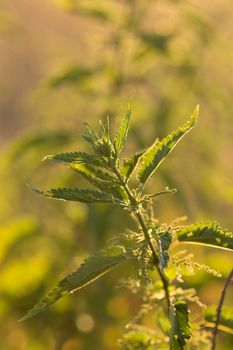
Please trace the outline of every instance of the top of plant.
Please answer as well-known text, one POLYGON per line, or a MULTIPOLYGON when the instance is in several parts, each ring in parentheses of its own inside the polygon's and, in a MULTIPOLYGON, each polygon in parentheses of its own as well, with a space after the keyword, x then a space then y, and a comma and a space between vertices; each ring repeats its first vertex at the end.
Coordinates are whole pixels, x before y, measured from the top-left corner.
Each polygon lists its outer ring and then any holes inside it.
POLYGON ((191 326, 189 322, 189 315, 188 302, 199 302, 194 289, 177 288, 177 283, 181 281, 182 274, 185 269, 192 273, 193 270, 202 269, 216 276, 221 275, 207 266, 192 261, 190 255, 183 251, 174 254, 172 250, 173 244, 181 242, 195 244, 201 244, 233 250, 233 235, 215 223, 198 223, 187 226, 181 226, 161 224, 153 217, 152 199, 161 194, 174 193, 174 189, 166 189, 158 193, 144 194, 143 190, 144 186, 160 165, 181 139, 193 128, 197 121, 199 110, 198 105, 187 122, 160 141, 156 139, 152 145, 145 150, 139 151, 126 159, 120 160, 120 154, 126 142, 130 121, 132 104, 130 100, 126 113, 121 122, 116 136, 112 139, 110 134, 109 119, 104 123, 100 122, 101 130, 99 135, 87 125, 88 133, 82 136, 92 146, 92 153, 80 152, 73 152, 47 156, 46 159, 64 163, 88 181, 95 188, 58 188, 45 191, 34 190, 38 193, 49 198, 90 203, 107 203, 118 204, 129 211, 137 222, 137 229, 133 232, 127 230, 116 238, 114 242, 88 258, 79 266, 77 270, 60 281, 56 287, 24 316, 22 320, 30 318, 45 310, 62 297, 87 285, 120 264, 131 261, 137 266, 139 285, 147 289, 144 295, 144 299, 148 299, 139 313, 141 317, 146 310, 158 306, 157 328, 159 332, 157 338, 150 332, 138 330, 137 323, 123 338, 121 343, 124 350, 148 349, 157 349, 157 344, 161 343, 163 348, 169 342, 171 350, 183 350, 192 335, 191 326), (161 283, 149 286, 143 282, 150 280, 149 270, 156 270, 161 283), (138 183, 132 186, 129 182, 130 177, 135 172, 138 183), (162 319, 160 312, 164 313, 162 319))
POLYGON ((183 137, 186 134, 193 128, 197 121, 199 110, 199 106, 196 107, 189 120, 182 126, 160 141, 157 139, 148 149, 137 152, 127 159, 123 159, 123 162, 120 161, 120 154, 126 142, 129 128, 132 109, 132 101, 130 100, 127 110, 121 122, 117 133, 112 141, 110 134, 109 119, 104 123, 100 121, 101 130, 99 135, 86 123, 88 133, 82 136, 91 146, 93 151, 91 154, 83 152, 72 152, 46 156, 43 160, 51 160, 67 164, 98 189, 98 190, 72 188, 67 188, 51 189, 45 192, 36 190, 36 192, 48 197, 59 199, 84 202, 90 203, 99 202, 117 203, 124 206, 129 205, 129 200, 124 187, 116 174, 116 170, 121 172, 121 179, 126 185, 133 172, 136 172, 136 176, 142 189, 146 183, 166 157, 183 137))

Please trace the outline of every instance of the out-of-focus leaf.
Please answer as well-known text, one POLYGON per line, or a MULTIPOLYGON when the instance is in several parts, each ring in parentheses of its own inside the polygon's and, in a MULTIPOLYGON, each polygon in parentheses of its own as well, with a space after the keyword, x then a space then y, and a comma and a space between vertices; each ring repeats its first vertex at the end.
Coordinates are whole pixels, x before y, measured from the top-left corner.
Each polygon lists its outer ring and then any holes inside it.
POLYGON ((46 145, 50 145, 50 144, 54 146, 55 144, 60 145, 66 144, 71 138, 71 134, 67 132, 63 131, 58 131, 54 132, 34 133, 30 135, 22 136, 19 141, 14 144, 12 148, 10 156, 11 160, 15 160, 21 157, 24 153, 30 149, 34 149, 37 147, 45 146, 46 145))
POLYGON ((134 330, 136 331, 131 331, 124 335, 123 339, 121 341, 121 345, 126 346, 122 348, 124 349, 129 350, 154 350, 155 340, 154 341, 155 336, 142 331, 138 331, 134 330))
POLYGON ((94 281, 110 270, 114 267, 127 260, 131 258, 125 251, 124 247, 120 246, 110 246, 105 249, 86 259, 78 269, 73 273, 60 281, 56 287, 43 299, 30 310, 28 312, 20 321, 33 317, 39 313, 45 311, 48 307, 54 303, 62 297, 79 289, 94 281))
POLYGON ((25 238, 30 237, 38 232, 39 227, 37 222, 35 218, 33 217, 21 217, 21 218, 13 220, 12 219, 10 223, 5 224, 5 225, 0 227, 0 235, 1 239, 0 248, 0 261, 5 260, 5 259, 9 253, 13 251, 15 247, 25 240, 25 238))
MULTIPOLYGON (((29 246, 25 245, 26 235, 25 237, 20 250, 20 254, 15 254, 10 256, 6 256, 3 262, 4 265, 1 270, 1 275, 0 279, 1 289, 2 295, 6 295, 11 298, 19 298, 23 296, 27 299, 29 294, 32 295, 39 288, 43 286, 51 270, 54 265, 54 257, 52 256, 51 247, 50 248, 50 252, 48 246, 40 249, 41 246, 39 245, 35 247, 31 250, 27 250, 27 254, 23 253, 23 247, 25 248, 29 246)), ((20 241, 17 247, 20 245, 20 241)), ((13 254, 13 251, 9 252, 13 254)), ((27 238, 29 239, 29 235, 27 238)), ((37 239, 37 243, 39 242, 37 239)))
POLYGON ((110 13, 105 10, 104 8, 100 8, 100 4, 97 8, 95 4, 91 4, 91 6, 89 6, 84 1, 82 5, 79 0, 78 1, 74 0, 60 0, 60 5, 65 9, 75 14, 79 14, 87 16, 96 18, 102 20, 109 20, 110 18, 110 13))
POLYGON ((169 42, 172 36, 170 35, 162 35, 151 33, 139 32, 139 36, 145 44, 151 48, 162 52, 166 52, 167 51, 169 42))
POLYGON ((138 173, 138 180, 143 184, 144 184, 170 152, 172 151, 177 144, 183 137, 186 134, 193 128, 197 121, 198 116, 199 112, 199 106, 197 106, 194 111, 189 121, 188 121, 181 127, 174 131, 169 135, 161 141, 156 141, 141 158, 138 173))
POLYGON ((64 84, 73 84, 78 82, 82 82, 87 79, 91 77, 94 73, 93 69, 86 68, 75 65, 70 65, 61 72, 58 74, 49 79, 48 83, 49 87, 53 88, 58 87, 64 84))
MULTIPOLYGON (((223 307, 221 311, 221 317, 220 315, 219 325, 222 326, 221 329, 222 330, 229 333, 233 334, 233 308, 229 307, 223 307)), ((216 314, 217 316, 216 310, 216 306, 210 306, 206 308, 205 313, 205 320, 211 323, 215 323, 216 321, 216 314)))
POLYGON ((202 244, 207 245, 233 250, 233 234, 230 232, 222 228, 216 223, 206 222, 208 223, 201 223, 193 224, 187 227, 177 231, 177 237, 180 242, 186 242, 202 244))
POLYGON ((96 18, 105 21, 110 19, 110 13, 109 13, 103 9, 99 8, 81 8, 81 7, 75 11, 77 11, 79 13, 87 16, 96 18))
POLYGON ((171 320, 172 322, 170 334, 170 349, 173 350, 183 350, 186 343, 186 339, 190 338, 192 334, 188 316, 189 312, 188 307, 186 302, 182 301, 177 301, 172 305, 171 306, 171 320))

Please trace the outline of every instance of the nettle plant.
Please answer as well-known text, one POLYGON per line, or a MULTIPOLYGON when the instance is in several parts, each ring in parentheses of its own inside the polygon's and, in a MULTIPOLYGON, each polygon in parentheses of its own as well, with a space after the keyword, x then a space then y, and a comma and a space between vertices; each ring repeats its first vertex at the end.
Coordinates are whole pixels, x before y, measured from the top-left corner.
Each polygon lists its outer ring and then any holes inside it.
POLYGON ((232 327, 232 315, 229 310, 225 311, 222 307, 224 296, 232 276, 229 276, 217 312, 215 308, 208 308, 205 312, 206 320, 199 315, 191 324, 189 313, 190 304, 194 303, 203 308, 194 288, 182 288, 182 277, 185 273, 202 269, 219 277, 218 272, 205 265, 193 261, 192 256, 183 249, 177 252, 177 246, 181 242, 197 243, 227 249, 233 249, 233 235, 222 228, 216 223, 207 222, 198 223, 187 226, 181 225, 180 221, 176 220, 171 224, 161 223, 153 216, 153 200, 162 194, 174 194, 177 190, 168 188, 158 193, 145 194, 144 189, 147 182, 170 152, 174 149, 177 144, 195 125, 197 121, 199 110, 198 105, 189 120, 182 126, 160 141, 156 139, 152 146, 144 150, 137 152, 127 159, 120 160, 120 154, 126 142, 130 122, 132 101, 130 101, 127 111, 121 122, 118 132, 113 141, 110 135, 109 120, 104 123, 100 122, 101 128, 100 135, 95 132, 87 125, 88 134, 82 136, 92 146, 92 153, 77 152, 49 155, 45 159, 63 163, 75 171, 97 189, 62 188, 52 189, 46 191, 34 190, 39 194, 46 197, 55 199, 88 203, 106 203, 118 205, 136 220, 137 228, 134 232, 128 229, 111 240, 105 248, 86 259, 77 270, 60 281, 56 287, 24 316, 22 320, 28 319, 45 310, 61 298, 87 285, 120 264, 131 262, 135 267, 135 273, 128 278, 123 284, 134 293, 139 293, 142 299, 141 307, 134 319, 126 326, 126 333, 119 342, 122 349, 131 350, 173 349, 171 350, 192 349, 211 346, 214 350, 216 342, 217 327, 221 324, 228 328, 232 327), (154 313, 153 329, 147 325, 146 316, 150 313, 154 313), (209 327, 215 327, 214 336, 211 341, 209 327), (136 172, 136 177, 131 177, 136 172))

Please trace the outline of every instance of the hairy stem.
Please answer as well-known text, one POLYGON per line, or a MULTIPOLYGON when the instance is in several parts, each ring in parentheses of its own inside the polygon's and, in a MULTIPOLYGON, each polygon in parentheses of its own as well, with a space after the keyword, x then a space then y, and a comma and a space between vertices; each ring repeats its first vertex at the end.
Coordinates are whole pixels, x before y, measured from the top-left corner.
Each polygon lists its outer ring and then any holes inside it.
POLYGON ((150 248, 157 271, 163 284, 163 286, 165 294, 165 298, 167 303, 168 309, 169 311, 170 305, 169 286, 166 278, 162 272, 158 262, 160 262, 154 246, 151 240, 151 238, 147 227, 143 217, 138 206, 138 202, 134 196, 131 192, 128 186, 125 182, 124 179, 121 174, 115 166, 114 171, 120 182, 122 186, 126 192, 130 201, 130 203, 133 209, 133 212, 136 218, 142 229, 145 239, 147 243, 150 248))
POLYGON ((226 293, 229 286, 233 278, 233 269, 232 269, 226 280, 224 287, 222 291, 221 295, 217 309, 217 311, 215 325, 213 332, 212 345, 211 350, 215 350, 216 349, 217 339, 218 327, 220 322, 221 314, 222 309, 226 293))
POLYGON ((141 226, 146 240, 151 250, 156 268, 160 277, 161 281, 162 281, 165 294, 166 302, 167 302, 168 310, 170 307, 170 299, 168 286, 168 282, 164 275, 163 274, 159 266, 159 259, 154 247, 151 241, 149 233, 144 221, 144 220, 140 212, 141 211, 138 211, 134 213, 139 222, 141 226))

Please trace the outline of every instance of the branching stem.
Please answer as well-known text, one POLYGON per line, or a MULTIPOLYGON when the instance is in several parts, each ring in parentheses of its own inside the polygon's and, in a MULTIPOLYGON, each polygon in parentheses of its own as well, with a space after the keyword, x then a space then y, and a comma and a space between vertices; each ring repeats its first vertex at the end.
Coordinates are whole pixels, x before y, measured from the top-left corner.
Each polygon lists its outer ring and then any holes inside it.
POLYGON ((212 345, 211 350, 215 350, 216 349, 217 339, 218 328, 220 321, 222 309, 226 293, 228 288, 230 284, 233 279, 233 269, 232 269, 226 280, 224 287, 222 291, 221 295, 217 309, 217 311, 215 325, 213 332, 212 345))
POLYGON ((128 196, 131 205, 134 209, 132 210, 136 218, 142 229, 145 239, 147 243, 150 248, 157 271, 163 284, 165 295, 166 303, 167 301, 168 310, 169 312, 170 306, 170 302, 169 289, 168 282, 161 270, 160 266, 159 265, 160 262, 154 246, 151 240, 150 233, 149 235, 148 229, 139 208, 138 203, 135 197, 131 192, 127 184, 119 171, 115 166, 114 168, 114 172, 119 180, 121 184, 128 196))

